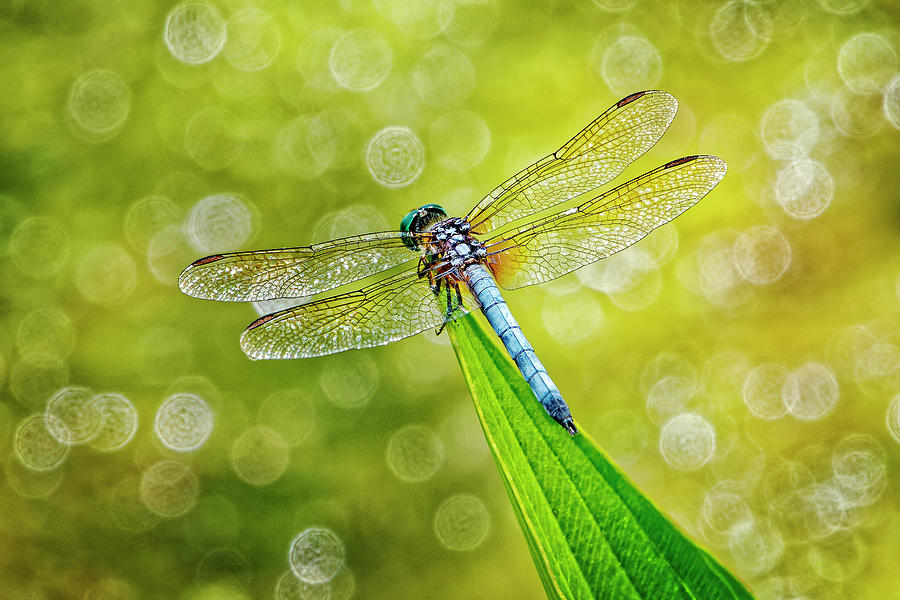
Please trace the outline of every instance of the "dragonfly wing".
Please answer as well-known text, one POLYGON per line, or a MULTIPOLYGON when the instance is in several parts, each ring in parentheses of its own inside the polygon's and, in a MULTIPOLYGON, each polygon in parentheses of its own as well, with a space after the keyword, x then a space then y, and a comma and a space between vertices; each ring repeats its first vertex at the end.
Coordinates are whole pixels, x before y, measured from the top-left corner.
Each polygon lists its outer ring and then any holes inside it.
MULTIPOLYGON (((446 317, 446 295, 436 296, 425 279, 419 277, 415 269, 408 270, 358 290, 311 302, 262 317, 250 324, 241 336, 241 349, 253 359, 304 358, 331 354, 350 349, 358 349, 384 345, 440 325, 446 317)), ((462 286, 463 306, 454 311, 454 318, 466 313, 477 304, 469 291, 462 286)))
POLYGON ((179 286, 184 293, 198 298, 228 301, 253 301, 310 296, 366 277, 396 266, 415 257, 404 243, 403 235, 399 231, 375 233, 339 239, 306 247, 241 252, 213 255, 197 260, 186 268, 179 277, 179 286))
POLYGON ((503 225, 571 199, 605 184, 620 174, 626 167, 652 147, 667 129, 677 111, 677 100, 669 94, 661 91, 646 91, 633 94, 623 99, 602 114, 556 152, 543 158, 515 175, 499 186, 478 203, 466 217, 475 231, 484 234, 503 225))
POLYGON ((716 156, 690 156, 674 160, 582 204, 489 241, 485 244, 489 253, 497 252, 489 266, 500 286, 511 289, 548 281, 609 256, 639 241, 654 229, 670 221, 698 202, 725 176, 726 163, 716 156))

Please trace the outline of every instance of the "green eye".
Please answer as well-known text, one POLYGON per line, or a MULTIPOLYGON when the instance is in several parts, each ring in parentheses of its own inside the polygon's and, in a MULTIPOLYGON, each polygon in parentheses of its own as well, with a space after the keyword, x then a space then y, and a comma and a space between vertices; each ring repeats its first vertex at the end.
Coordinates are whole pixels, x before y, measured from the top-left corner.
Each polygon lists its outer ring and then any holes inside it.
POLYGON ((439 220, 444 219, 447 215, 443 208, 436 204, 427 204, 419 208, 411 211, 401 220, 400 231, 404 235, 403 238, 405 244, 412 250, 417 250, 418 246, 414 237, 405 234, 416 232, 423 231, 432 223, 439 220))
POLYGON ((404 216, 401 222, 400 231, 404 233, 408 233, 411 227, 414 220, 418 214, 419 209, 414 209, 404 216))

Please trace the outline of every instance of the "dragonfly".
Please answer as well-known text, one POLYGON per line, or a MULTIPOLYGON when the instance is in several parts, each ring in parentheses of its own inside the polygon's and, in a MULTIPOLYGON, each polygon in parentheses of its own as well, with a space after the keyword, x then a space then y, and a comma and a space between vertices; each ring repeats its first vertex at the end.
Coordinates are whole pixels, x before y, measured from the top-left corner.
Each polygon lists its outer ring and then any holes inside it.
POLYGON ((607 191, 597 192, 657 143, 673 120, 679 103, 667 92, 652 90, 634 93, 617 102, 556 151, 525 168, 488 193, 463 217, 451 216, 438 204, 427 204, 409 212, 402 220, 399 229, 341 238, 309 246, 216 254, 195 260, 179 276, 179 287, 185 294, 202 299, 243 302, 298 298, 307 302, 260 317, 247 326, 240 339, 241 350, 252 359, 306 358, 384 345, 430 329, 438 330, 473 310, 480 309, 548 415, 573 436, 578 432, 569 408, 499 292, 547 282, 623 250, 692 207, 718 184, 727 171, 725 161, 713 155, 693 155, 675 159, 607 191), (356 283, 353 288, 338 294, 336 289, 356 283))

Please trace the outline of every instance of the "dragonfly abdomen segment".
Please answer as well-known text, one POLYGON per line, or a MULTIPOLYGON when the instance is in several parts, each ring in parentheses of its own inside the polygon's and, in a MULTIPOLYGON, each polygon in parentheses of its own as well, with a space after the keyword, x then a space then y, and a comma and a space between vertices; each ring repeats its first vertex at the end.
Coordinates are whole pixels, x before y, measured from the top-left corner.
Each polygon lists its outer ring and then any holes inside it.
POLYGON ((467 266, 464 272, 469 285, 481 304, 482 311, 541 404, 550 416, 559 423, 573 436, 577 432, 570 411, 559 390, 536 355, 533 348, 510 311, 490 273, 480 263, 467 266))

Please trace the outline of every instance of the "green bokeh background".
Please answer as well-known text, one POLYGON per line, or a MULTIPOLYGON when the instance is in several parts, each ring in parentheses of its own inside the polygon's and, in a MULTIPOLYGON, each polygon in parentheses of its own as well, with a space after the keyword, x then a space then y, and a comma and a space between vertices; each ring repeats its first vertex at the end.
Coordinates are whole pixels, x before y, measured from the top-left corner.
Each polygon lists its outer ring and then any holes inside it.
MULTIPOLYGON (((0 596, 11 598, 272 598, 293 537, 309 526, 328 527, 341 538, 358 598, 541 598, 543 593, 445 337, 426 334, 382 348, 310 360, 251 362, 238 350, 238 333, 257 313, 249 306, 208 303, 182 296, 174 282, 179 268, 204 254, 183 233, 193 205, 208 195, 235 193, 252 209, 253 233, 237 249, 299 245, 396 225, 409 209, 433 201, 460 215, 509 175, 556 148, 623 95, 652 86, 677 96, 682 110, 662 142, 624 174, 628 178, 682 154, 711 153, 726 159, 730 172, 711 195, 674 225, 677 253, 642 276, 630 295, 610 297, 572 275, 547 285, 508 293, 508 301, 579 420, 659 506, 765 598, 887 598, 896 593, 899 446, 889 430, 889 405, 900 390, 897 94, 883 95, 899 65, 900 18, 891 2, 826 0, 795 2, 489 2, 258 2, 280 42, 274 62, 259 71, 238 71, 223 53, 200 65, 179 64, 162 40, 171 3, 14 1, 0 4, 0 330, 0 449, 0 596), (12 454, 16 427, 64 383, 120 393, 131 399, 141 418, 136 438, 115 453, 74 446, 65 464, 50 473, 29 473, 12 454), (259 407, 273 392, 294 392, 314 424, 312 435, 290 449, 288 468, 275 483, 256 487, 240 480, 228 458, 240 433, 260 422, 259 407), (766 111, 785 98, 804 102, 819 129, 803 152, 820 163, 834 184, 831 202, 816 219, 793 218, 778 204, 778 179, 790 157, 766 152, 773 137, 800 138, 811 129, 762 128, 766 111), (820 419, 758 418, 747 409, 742 391, 748 372, 765 361, 796 369, 811 361, 831 368, 840 393, 834 408, 820 419), (358 27, 378 31, 393 50, 391 73, 372 91, 342 90, 327 74, 329 42, 358 27), (159 404, 174 391, 195 391, 215 410, 214 432, 199 450, 178 454, 161 447, 152 426, 159 404), (129 110, 124 122, 103 135, 89 135, 68 110, 76 80, 97 69, 114 72, 128 87, 129 110), (142 472, 163 458, 186 462, 200 480, 197 504, 182 517, 148 519, 136 496, 142 472), (425 145, 425 169, 412 185, 382 187, 366 169, 365 144, 380 128, 409 127, 425 145), (696 471, 674 470, 659 452, 661 416, 698 413, 716 430, 716 455, 696 471), (441 439, 445 457, 433 477, 415 484, 395 478, 385 456, 391 434, 410 423, 428 426, 441 439), (460 552, 443 546, 432 525, 440 503, 460 492, 480 498, 490 517, 490 532, 477 548, 460 552), (847 436, 860 434, 876 449, 875 500, 853 507, 834 479, 833 452, 847 436), (753 284, 735 266, 736 249, 757 226, 775 227, 790 248, 790 264, 775 282, 753 284), (166 197, 180 210, 155 257, 125 234, 129 206, 152 193, 166 197), (753 517, 740 534, 719 535, 704 524, 704 497, 725 480, 753 517), (441 80, 442 96, 425 94, 413 76, 424 57, 438 48, 465 55, 475 74, 470 94, 459 74, 441 80), (44 347, 57 364, 51 374, 28 371, 33 333, 21 323, 40 322, 44 308, 63 312, 73 340, 44 347), (489 149, 481 161, 465 143, 453 147, 435 123, 458 110, 478 117, 489 132, 489 149), (784 478, 786 460, 794 467, 797 488, 819 484, 839 493, 837 506, 812 499, 779 513, 767 492, 784 478), (666 376, 684 377, 693 390, 680 408, 646 406, 655 383, 666 376), (14 240, 31 217, 51 220, 64 237, 30 247, 14 240), (276 142, 285 125, 299 118, 309 134, 290 161, 276 142), (840 56, 844 44, 861 33, 878 34, 878 58, 840 56), (193 116, 211 106, 227 117, 204 138, 189 126, 193 116), (799 522, 828 520, 836 510, 841 517, 821 535, 796 535, 799 522), (137 279, 133 288, 123 284, 119 271, 89 257, 115 255, 137 279), (629 61, 627 38, 657 51, 658 62, 629 61), (132 529, 121 527, 129 497, 132 529)), ((227 19, 253 4, 234 0, 214 3, 227 19)), ((760 267, 778 263, 778 245, 755 256, 760 267)))

